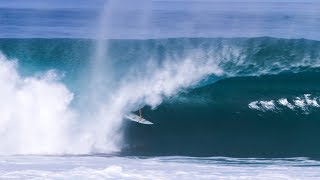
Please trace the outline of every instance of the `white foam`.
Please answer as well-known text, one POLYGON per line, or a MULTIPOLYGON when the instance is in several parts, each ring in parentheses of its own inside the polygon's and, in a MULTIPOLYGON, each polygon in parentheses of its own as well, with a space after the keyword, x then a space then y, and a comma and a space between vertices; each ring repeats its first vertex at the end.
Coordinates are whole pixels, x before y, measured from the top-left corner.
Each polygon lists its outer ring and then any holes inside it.
POLYGON ((282 98, 278 100, 278 103, 289 108, 290 109, 294 109, 294 107, 291 103, 290 104, 286 98, 282 98))
POLYGON ((261 108, 257 105, 258 103, 258 101, 254 101, 250 103, 249 103, 248 107, 251 109, 254 109, 258 110, 261 108))
POLYGON ((306 103, 310 106, 316 107, 320 107, 316 99, 317 98, 310 99, 311 94, 310 96, 310 94, 306 94, 304 95, 306 103))
POLYGON ((273 100, 269 101, 254 101, 249 103, 248 106, 251 109, 259 110, 263 111, 274 110, 276 108, 273 100))
POLYGON ((319 176, 319 162, 306 159, 306 158, 275 159, 233 158, 227 158, 221 157, 200 159, 202 158, 180 157, 141 158, 113 157, 53 157, 22 156, 18 157, 0 157, 0 179, 317 179, 319 176))
POLYGON ((289 103, 288 99, 286 98, 281 98, 277 100, 263 101, 254 101, 248 104, 249 109, 253 109, 265 111, 277 109, 282 110, 281 106, 285 106, 286 107, 292 110, 297 110, 299 109, 308 114, 312 107, 313 108, 320 108, 320 106, 317 101, 318 98, 317 97, 311 98, 312 95, 310 94, 304 94, 303 96, 297 97, 296 98, 292 100, 294 104, 289 103), (277 106, 277 102, 280 106, 277 106))
POLYGON ((297 97, 294 101, 295 105, 299 107, 304 110, 305 110, 306 107, 305 100, 304 100, 299 97, 297 97))
POLYGON ((260 101, 260 103, 264 110, 274 110, 275 109, 275 105, 273 100, 269 101, 260 101))
POLYGON ((50 71, 38 77, 28 77, 24 78, 19 75, 17 71, 17 61, 9 61, 0 53, 0 112, 0 154, 43 153, 43 154, 59 152, 67 152, 70 144, 69 139, 72 125, 75 117, 75 112, 68 106, 73 98, 73 94, 60 82, 56 78, 55 72, 50 71))
POLYGON ((110 113, 107 108, 101 106, 89 120, 82 116, 83 114, 82 110, 74 109, 70 105, 73 99, 73 93, 62 83, 58 79, 59 75, 53 70, 33 76, 25 77, 20 76, 17 70, 17 60, 8 60, 4 55, 0 54, 0 114, 0 154, 88 154, 96 151, 109 153, 114 152, 119 150, 120 146, 118 145, 121 134, 114 137, 114 133, 118 133, 116 127, 122 122, 118 119, 118 123, 104 124, 104 127, 100 123, 104 120, 106 115, 112 119, 114 114, 110 113))

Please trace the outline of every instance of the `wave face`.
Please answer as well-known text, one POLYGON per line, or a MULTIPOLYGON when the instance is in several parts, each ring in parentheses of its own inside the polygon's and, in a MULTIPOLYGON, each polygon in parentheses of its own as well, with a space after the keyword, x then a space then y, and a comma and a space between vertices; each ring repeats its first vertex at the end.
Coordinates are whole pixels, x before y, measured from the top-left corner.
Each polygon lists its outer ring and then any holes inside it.
POLYGON ((227 156, 286 155, 317 155, 319 147, 316 142, 319 113, 319 58, 320 42, 302 39, 280 39, 264 37, 260 38, 190 38, 135 40, 110 40, 106 46, 106 57, 101 64, 100 79, 91 79, 93 57, 95 46, 94 41, 83 39, 0 39, 1 58, 0 65, 0 81, 1 85, 0 96, 3 100, 0 111, 6 113, 0 120, 0 141, 4 142, 0 148, 0 154, 81 154, 121 152, 126 154, 157 155, 183 155, 204 156, 223 155, 227 156), (144 126, 121 120, 125 114, 143 108, 144 117, 155 123, 155 126, 144 126))
POLYGON ((181 154, 191 156, 220 156, 243 157, 282 157, 305 156, 318 157, 320 148, 318 141, 320 122, 320 105, 320 85, 319 72, 306 73, 271 75, 256 77, 238 77, 222 80, 209 85, 182 93, 175 97, 167 100, 155 110, 145 109, 144 114, 145 118, 153 120, 156 125, 152 127, 145 126, 141 127, 131 123, 128 124, 128 130, 126 136, 129 140, 127 153, 157 155, 181 154))

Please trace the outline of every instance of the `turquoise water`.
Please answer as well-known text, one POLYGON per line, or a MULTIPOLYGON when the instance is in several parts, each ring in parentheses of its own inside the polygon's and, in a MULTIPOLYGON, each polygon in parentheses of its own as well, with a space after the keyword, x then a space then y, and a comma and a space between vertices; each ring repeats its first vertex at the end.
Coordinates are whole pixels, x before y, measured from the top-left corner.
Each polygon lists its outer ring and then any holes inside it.
POLYGON ((119 179, 214 179, 218 178, 235 179, 293 179, 317 178, 318 174, 320 145, 318 145, 320 109, 320 69, 319 14, 317 2, 245 2, 185 2, 153 1, 139 6, 115 6, 109 10, 106 24, 100 23, 103 9, 98 5, 78 8, 48 7, 4 7, 0 9, 0 148, 0 178, 101 179, 110 178, 119 179), (140 109, 143 113, 143 117, 153 122, 151 127, 126 120, 122 116, 140 109), (96 41, 102 36, 105 40, 96 41))
MULTIPOLYGON (((108 84, 108 91, 102 93, 100 98, 113 94, 120 89, 138 86, 141 81, 153 90, 149 92, 142 89, 143 93, 132 110, 139 106, 144 108, 144 117, 154 122, 154 126, 138 126, 134 123, 126 122, 125 135, 123 143, 123 153, 135 155, 180 155, 199 156, 282 157, 305 156, 317 157, 319 148, 317 143, 319 110, 319 56, 320 42, 302 39, 283 39, 264 37, 260 38, 189 38, 134 40, 112 40, 108 42, 108 64, 113 70, 111 76, 109 70, 103 73, 103 77, 112 77, 108 84), (162 103, 152 101, 160 97, 162 103), (173 88, 174 94, 165 94, 173 88), (154 89, 148 86, 154 86, 163 90, 154 89), (186 81, 187 76, 192 79, 186 81)), ((33 76, 35 72, 45 72, 53 68, 62 76, 60 80, 72 92, 74 97, 70 103, 70 108, 77 110, 87 109, 88 113, 76 112, 82 116, 88 116, 96 111, 87 106, 91 101, 84 100, 88 90, 96 88, 87 86, 90 82, 89 76, 94 47, 94 40, 80 39, 1 39, 0 48, 5 57, 18 59, 19 65, 19 72, 24 76, 33 76)), ((118 95, 120 99, 126 96, 132 97, 126 93, 118 95)), ((78 123, 85 121, 80 119, 78 123)))

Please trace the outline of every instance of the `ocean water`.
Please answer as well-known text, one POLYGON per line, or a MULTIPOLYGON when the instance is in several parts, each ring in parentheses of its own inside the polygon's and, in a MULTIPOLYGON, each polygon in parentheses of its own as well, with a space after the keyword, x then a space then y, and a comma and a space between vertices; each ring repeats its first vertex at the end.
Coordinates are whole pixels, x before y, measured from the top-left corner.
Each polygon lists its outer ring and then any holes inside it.
POLYGON ((318 179, 319 162, 305 158, 269 159, 237 158, 215 157, 205 158, 183 157, 176 156, 164 157, 143 158, 139 157, 118 157, 112 156, 103 157, 97 156, 73 156, 69 157, 33 156, 19 156, 1 157, 0 169, 0 178, 5 179, 307 179, 318 179), (301 173, 302 168, 304 172, 301 173))
POLYGON ((320 124, 320 37, 318 31, 320 27, 319 10, 320 4, 314 1, 302 2, 222 2, 144 1, 135 4, 129 1, 110 1, 106 5, 78 8, 49 6, 45 7, 1 6, 0 15, 0 178, 5 179, 221 179, 317 179, 319 175, 320 146, 318 141, 320 124), (131 112, 137 113, 140 108, 144 118, 154 123, 151 127, 126 120, 123 116, 131 112))

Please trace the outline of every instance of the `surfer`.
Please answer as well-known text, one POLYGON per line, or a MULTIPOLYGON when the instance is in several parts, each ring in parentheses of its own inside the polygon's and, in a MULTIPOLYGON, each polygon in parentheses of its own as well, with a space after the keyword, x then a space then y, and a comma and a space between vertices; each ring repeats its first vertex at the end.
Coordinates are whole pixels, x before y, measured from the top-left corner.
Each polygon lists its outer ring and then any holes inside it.
POLYGON ((135 114, 136 113, 132 113, 125 115, 124 114, 124 118, 128 119, 129 120, 137 122, 143 124, 147 124, 149 125, 154 124, 152 122, 148 121, 142 117, 142 109, 139 109, 139 115, 135 114))
POLYGON ((142 120, 142 113, 141 109, 139 109, 140 119, 141 122, 142 120))

